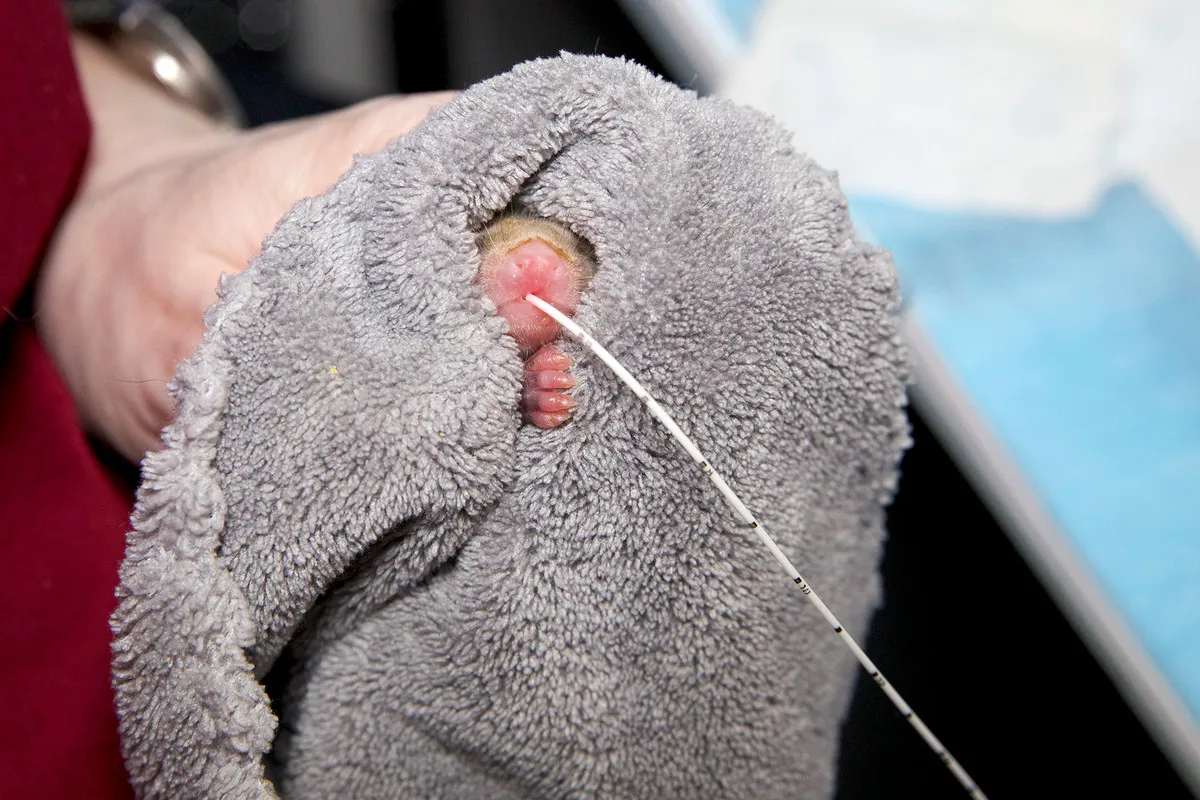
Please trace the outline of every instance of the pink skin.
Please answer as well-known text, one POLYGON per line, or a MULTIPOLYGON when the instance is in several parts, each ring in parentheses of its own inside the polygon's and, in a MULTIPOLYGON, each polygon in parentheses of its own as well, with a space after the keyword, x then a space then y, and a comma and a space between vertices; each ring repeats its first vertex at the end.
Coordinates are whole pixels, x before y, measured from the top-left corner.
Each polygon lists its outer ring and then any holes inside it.
POLYGON ((505 252, 484 254, 479 277, 486 293, 509 324, 511 333, 523 353, 532 355, 527 362, 522 404, 527 419, 539 428, 553 428, 567 421, 576 403, 566 392, 577 384, 567 371, 573 364, 553 343, 562 330, 557 323, 524 299, 527 294, 534 294, 569 315, 577 310, 580 294, 580 272, 578 266, 566 259, 554 248, 540 239, 530 239, 505 252))

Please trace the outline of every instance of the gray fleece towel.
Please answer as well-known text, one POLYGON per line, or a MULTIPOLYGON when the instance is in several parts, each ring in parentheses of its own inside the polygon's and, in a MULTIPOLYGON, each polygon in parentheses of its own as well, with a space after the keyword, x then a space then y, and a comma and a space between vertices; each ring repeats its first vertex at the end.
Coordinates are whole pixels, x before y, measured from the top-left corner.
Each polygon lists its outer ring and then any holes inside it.
POLYGON ((579 407, 571 423, 549 432, 523 425, 517 402, 524 368, 504 323, 474 283, 479 229, 515 198, 592 242, 600 268, 576 318, 642 379, 721 469, 851 630, 861 630, 878 593, 875 566, 898 457, 908 438, 903 409, 905 364, 893 316, 897 287, 889 257, 857 241, 834 177, 791 149, 785 134, 760 114, 671 86, 629 62, 569 55, 526 64, 469 90, 381 153, 362 157, 330 192, 292 208, 246 273, 224 281, 201 348, 176 374, 179 417, 165 432, 166 449, 147 458, 115 612, 114 673, 126 766, 141 796, 178 798, 609 797, 822 797, 830 794, 838 729, 855 671, 841 644, 689 460, 597 359, 570 342, 579 407))

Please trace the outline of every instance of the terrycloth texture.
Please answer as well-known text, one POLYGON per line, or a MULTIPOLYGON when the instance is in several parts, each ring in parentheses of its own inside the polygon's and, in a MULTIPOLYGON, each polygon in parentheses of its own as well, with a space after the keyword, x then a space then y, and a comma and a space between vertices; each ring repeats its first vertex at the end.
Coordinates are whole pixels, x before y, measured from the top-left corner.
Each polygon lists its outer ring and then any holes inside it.
POLYGON ((180 416, 166 433, 167 448, 147 460, 115 617, 115 677, 127 765, 141 794, 158 797, 271 797, 276 787, 286 797, 821 797, 830 794, 836 732, 855 672, 842 646, 686 456, 598 360, 570 342, 579 406, 573 422, 549 432, 522 425, 517 404, 523 364, 494 309, 475 285, 477 231, 517 195, 535 212, 566 224, 594 245, 600 268, 578 316, 674 413, 853 630, 861 631, 878 591, 875 570, 882 516, 908 429, 902 412, 905 365, 893 315, 897 286, 887 255, 856 241, 836 179, 790 149, 786 135, 760 114, 674 88, 631 63, 569 55, 527 64, 468 91, 382 153, 362 158, 328 194, 295 206, 247 272, 224 282, 204 346, 177 373, 180 416), (263 678, 283 719, 278 732, 263 678))

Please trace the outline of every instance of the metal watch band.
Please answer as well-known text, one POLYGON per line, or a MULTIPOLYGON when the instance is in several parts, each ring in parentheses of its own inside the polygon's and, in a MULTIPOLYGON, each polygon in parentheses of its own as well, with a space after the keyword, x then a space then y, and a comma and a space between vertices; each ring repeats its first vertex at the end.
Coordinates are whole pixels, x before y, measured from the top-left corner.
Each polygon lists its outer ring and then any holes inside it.
POLYGON ((234 93, 204 49, 176 18, 155 4, 141 0, 75 0, 64 5, 73 26, 104 41, 131 70, 161 87, 174 98, 222 124, 237 127, 244 125, 245 115, 234 93))

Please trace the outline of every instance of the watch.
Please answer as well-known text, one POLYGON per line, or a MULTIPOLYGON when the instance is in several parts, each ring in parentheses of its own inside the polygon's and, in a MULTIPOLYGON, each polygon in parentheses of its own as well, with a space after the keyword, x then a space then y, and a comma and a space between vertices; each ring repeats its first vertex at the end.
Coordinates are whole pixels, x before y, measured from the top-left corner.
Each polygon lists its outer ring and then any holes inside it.
POLYGON ((64 6, 73 27, 96 37, 108 45, 115 55, 133 71, 160 87, 178 101, 199 111, 219 123, 233 127, 242 127, 245 123, 245 114, 234 93, 208 54, 178 19, 155 4, 144 0, 67 0, 64 6))

